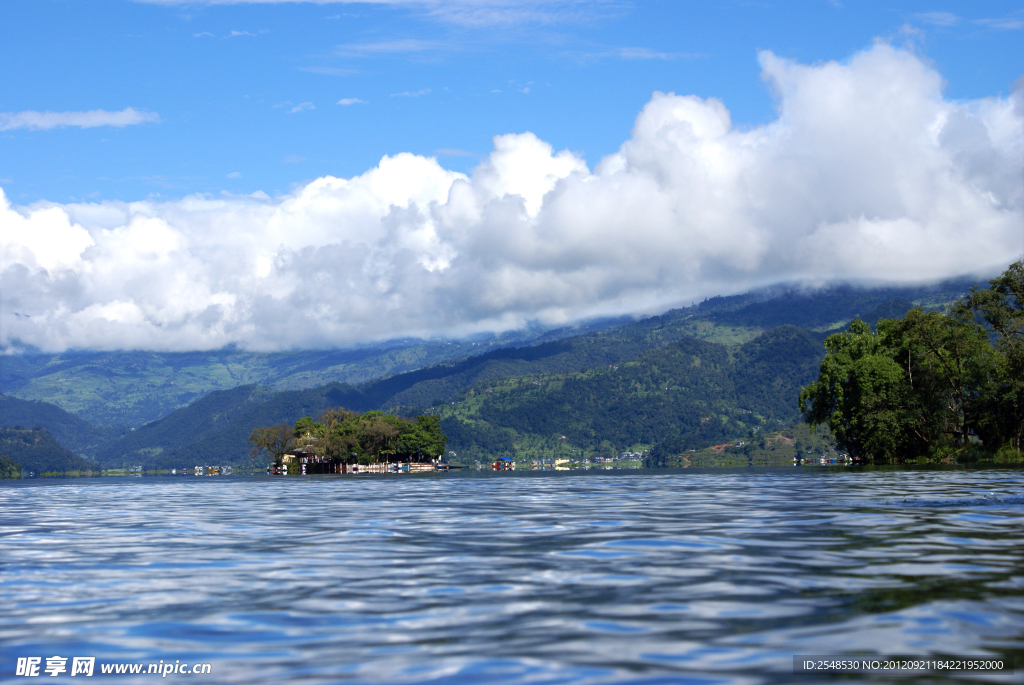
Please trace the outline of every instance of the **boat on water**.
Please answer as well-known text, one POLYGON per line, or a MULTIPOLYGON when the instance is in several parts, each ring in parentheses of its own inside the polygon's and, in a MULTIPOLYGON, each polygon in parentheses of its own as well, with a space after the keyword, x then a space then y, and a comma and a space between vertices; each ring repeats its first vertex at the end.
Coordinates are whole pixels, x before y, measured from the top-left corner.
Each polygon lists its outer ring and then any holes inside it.
POLYGON ((499 458, 492 464, 491 469, 498 471, 511 471, 515 470, 515 461, 510 458, 499 458))

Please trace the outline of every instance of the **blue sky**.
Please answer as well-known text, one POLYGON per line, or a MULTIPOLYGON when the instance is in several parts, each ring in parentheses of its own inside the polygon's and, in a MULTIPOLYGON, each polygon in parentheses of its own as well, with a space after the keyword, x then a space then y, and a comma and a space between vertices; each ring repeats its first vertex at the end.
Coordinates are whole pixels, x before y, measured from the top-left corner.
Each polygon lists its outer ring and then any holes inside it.
POLYGON ((495 2, 275 3, 134 2, 127 0, 6 0, 0 4, 0 113, 140 110, 160 119, 132 126, 0 131, 0 185, 13 203, 183 196, 192 193, 287 193, 298 183, 324 175, 353 176, 373 167, 383 155, 401 152, 438 156, 444 167, 467 172, 490 152, 492 135, 530 131, 556 148, 576 151, 592 165, 627 139, 636 114, 656 90, 722 99, 737 126, 764 124, 775 116, 775 101, 760 76, 758 49, 805 63, 845 59, 877 38, 912 44, 947 79, 946 97, 960 100, 1007 93, 1024 69, 1024 4, 1017 2, 744 2, 636 1, 495 2))
POLYGON ((961 275, 991 277, 1024 251, 1024 18, 1022 2, 723 2, 584 0, 381 0, 374 2, 107 0, 3 0, 0 11, 0 352, 28 349, 214 349, 233 344, 248 349, 327 348, 407 336, 450 337, 623 314, 642 315, 771 284, 924 283, 961 275))

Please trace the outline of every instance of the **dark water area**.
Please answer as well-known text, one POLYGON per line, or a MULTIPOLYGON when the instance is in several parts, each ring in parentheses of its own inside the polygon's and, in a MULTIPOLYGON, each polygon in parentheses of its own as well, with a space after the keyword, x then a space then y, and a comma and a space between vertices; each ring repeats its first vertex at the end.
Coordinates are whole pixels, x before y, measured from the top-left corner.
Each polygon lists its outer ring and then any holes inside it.
MULTIPOLYGON (((207 662, 210 675, 168 675, 170 681, 233 683, 812 683, 829 681, 822 675, 793 675, 793 654, 984 655, 1017 661, 1016 675, 845 675, 845 679, 875 682, 1022 682, 1024 646, 1024 472, 1010 469, 861 471, 837 468, 545 473, 511 473, 317 477, 112 478, 14 482, 0 484, 0 682, 31 682, 15 675, 18 657, 95 656, 98 681, 153 682, 156 675, 101 675, 102 663, 207 662)), ((69 672, 43 680, 75 682, 69 672)))

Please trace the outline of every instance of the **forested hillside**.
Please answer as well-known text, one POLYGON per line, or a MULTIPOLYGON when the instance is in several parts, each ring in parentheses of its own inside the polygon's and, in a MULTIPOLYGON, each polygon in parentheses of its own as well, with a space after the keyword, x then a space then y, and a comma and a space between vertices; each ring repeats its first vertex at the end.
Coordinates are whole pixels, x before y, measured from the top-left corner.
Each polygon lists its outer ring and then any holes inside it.
POLYGON ((25 470, 33 473, 38 476, 44 473, 62 473, 72 471, 80 471, 98 470, 97 464, 86 460, 76 455, 58 443, 48 431, 40 429, 9 428, 0 430, 0 455, 6 456, 18 464, 25 470))
POLYGON ((428 406, 438 400, 451 400, 462 388, 487 380, 530 373, 567 373, 627 359, 686 336, 736 345, 778 325, 793 324, 811 330, 836 330, 857 315, 871 323, 880 315, 900 317, 910 305, 930 307, 950 302, 968 289, 968 282, 956 281, 933 287, 868 289, 845 286, 812 291, 777 287, 736 296, 712 298, 694 306, 672 310, 660 316, 635 321, 629 317, 599 320, 573 327, 545 330, 538 328, 455 341, 400 340, 343 350, 254 353, 234 349, 180 353, 136 352, 70 352, 54 355, 26 353, 0 356, 0 392, 9 396, 51 403, 95 425, 139 427, 186 406, 210 392, 254 384, 282 390, 309 388, 336 382, 359 385, 421 369, 415 384, 408 378, 374 388, 370 403, 409 407, 428 406), (487 352, 507 350, 508 356, 486 356, 487 352), (558 341, 569 341, 566 347, 550 346, 558 341))
POLYGON ((349 349, 300 351, 273 353, 253 353, 231 348, 213 351, 174 353, 134 351, 104 352, 73 351, 55 355, 30 353, 0 357, 0 392, 24 399, 46 401, 97 425, 121 425, 137 427, 160 418, 211 392, 253 383, 282 391, 314 387, 334 382, 358 384, 505 347, 555 340, 617 325, 633 319, 599 319, 579 326, 547 330, 532 328, 495 335, 480 335, 460 340, 396 340, 349 349))
POLYGON ((376 349, 292 352, 271 354, 249 353, 236 350, 184 353, 122 352, 97 353, 73 352, 56 355, 25 354, 4 356, 0 361, 0 389, 4 394, 54 404, 94 424, 122 425, 137 427, 165 416, 211 392, 249 384, 260 384, 280 390, 317 386, 334 381, 360 382, 421 367, 489 348, 486 344, 417 341, 413 343, 383 345, 376 349))
POLYGON ((297 416, 315 416, 330 407, 365 408, 365 401, 361 393, 344 384, 333 383, 323 386, 304 390, 276 392, 268 388, 252 385, 211 393, 194 404, 174 412, 165 418, 136 430, 128 437, 111 445, 102 459, 106 466, 146 465, 151 468, 170 468, 199 464, 243 464, 248 462, 248 438, 254 427, 290 421, 297 416))
POLYGON ((760 328, 789 324, 812 330, 837 329, 857 317, 872 324, 880 318, 899 318, 912 307, 940 308, 965 295, 978 281, 974 279, 957 279, 929 287, 891 287, 866 289, 848 285, 841 285, 810 291, 802 289, 788 289, 776 287, 736 296, 710 298, 698 306, 699 315, 713 321, 760 328))
MULTIPOLYGON (((794 400, 806 378, 807 359, 815 369, 821 353, 820 336, 789 326, 734 348, 680 336, 675 328, 650 319, 642 325, 627 326, 637 335, 592 335, 529 347, 497 351, 456 364, 432 367, 357 387, 336 383, 305 390, 275 392, 255 385, 215 392, 161 420, 141 427, 110 447, 102 459, 106 466, 147 465, 154 468, 181 466, 185 460, 206 463, 238 463, 246 459, 248 436, 255 425, 273 425, 300 415, 317 415, 326 408, 339 406, 359 412, 382 408, 408 415, 421 413, 428 399, 413 407, 397 403, 403 397, 431 398, 431 411, 462 396, 475 383, 502 382, 516 384, 517 380, 569 369, 584 369, 561 375, 571 385, 581 378, 590 378, 591 394, 553 398, 561 406, 574 406, 577 414, 589 416, 588 425, 608 421, 598 441, 609 440, 617 447, 650 440, 631 439, 625 443, 616 421, 594 399, 620 397, 628 404, 640 396, 640 412, 651 415, 650 430, 672 430, 678 406, 663 403, 656 388, 668 368, 688 390, 676 399, 719 397, 713 407, 728 414, 739 397, 776 416, 794 417, 796 410, 794 400), (624 387, 606 373, 610 365, 624 364, 621 378, 634 377, 633 367, 643 367, 643 376, 636 379, 649 389, 639 393, 632 391, 632 381, 624 387), (705 358, 704 366, 677 369, 681 349, 699 349, 705 358), (626 355, 660 344, 633 361, 626 355), (747 367, 747 374, 734 377, 731 371, 741 365, 747 367), (650 371, 651 360, 662 369, 650 371)), ((474 437, 453 438, 453 444, 471 449, 484 456, 511 451, 512 439, 506 429, 521 420, 521 433, 528 435, 548 430, 531 424, 525 404, 508 414, 515 420, 474 421, 464 426, 444 425, 455 436, 474 432, 474 437)), ((744 429, 748 422, 705 425, 698 433, 722 440, 744 429)))
POLYGON ((200 397, 135 430, 97 428, 48 404, 11 399, 2 406, 5 423, 9 416, 38 416, 24 423, 52 429, 66 448, 98 456, 105 467, 171 468, 196 463, 247 463, 249 434, 255 426, 275 424, 340 406, 359 412, 380 409, 407 416, 442 411, 452 450, 486 459, 501 454, 523 454, 571 449, 610 452, 640 445, 702 446, 732 438, 766 422, 791 420, 796 414, 796 398, 821 358, 823 334, 852 312, 872 321, 880 316, 897 316, 913 304, 947 303, 965 289, 961 282, 939 288, 867 291, 843 287, 811 293, 785 291, 719 298, 638 321, 600 322, 574 337, 564 330, 535 335, 535 344, 497 349, 354 385, 337 381, 310 388, 281 391, 261 383, 237 383, 276 364, 279 383, 322 377, 323 365, 354 359, 352 351, 249 356, 237 352, 182 355, 109 354, 104 363, 125 363, 114 375, 122 379, 101 392, 70 374, 85 370, 103 376, 94 357, 57 356, 33 371, 31 359, 3 369, 5 379, 23 372, 24 388, 39 387, 37 380, 54 376, 69 387, 65 402, 93 391, 98 402, 111 395, 111 415, 127 410, 117 399, 126 387, 130 397, 153 396, 151 408, 176 402, 166 388, 187 385, 207 370, 215 371, 205 387, 233 384, 224 389, 198 393, 200 397), (800 321, 806 327, 785 326, 763 333, 764 325, 778 319, 800 321), (153 385, 154 374, 163 379, 158 388, 153 385))
POLYGON ((652 446, 670 440, 681 450, 698 449, 747 434, 750 430, 790 421, 798 415, 794 398, 814 376, 823 354, 822 335, 786 325, 733 348, 688 338, 645 353, 632 361, 583 372, 515 378, 474 387, 457 404, 439 408, 450 449, 467 458, 550 456, 575 450, 586 456, 608 456, 615 451, 652 446))
POLYGON ((37 401, 28 401, 0 394, 0 425, 6 428, 18 425, 30 427, 43 426, 62 445, 76 454, 94 457, 105 447, 127 433, 127 429, 120 427, 96 426, 49 403, 37 401))

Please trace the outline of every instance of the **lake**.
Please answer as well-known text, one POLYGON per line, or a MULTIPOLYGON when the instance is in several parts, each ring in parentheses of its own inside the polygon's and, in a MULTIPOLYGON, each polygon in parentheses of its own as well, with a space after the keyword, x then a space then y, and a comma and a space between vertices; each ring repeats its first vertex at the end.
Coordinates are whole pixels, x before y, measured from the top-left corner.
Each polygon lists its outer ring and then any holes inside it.
MULTIPOLYGON (((783 469, 493 473, 318 477, 177 477, 35 480, 0 484, 0 681, 15 681, 17 659, 94 656, 97 680, 153 682, 154 675, 101 675, 102 663, 210 663, 209 675, 168 674, 169 681, 233 683, 816 683, 827 676, 793 674, 793 655, 968 655, 1017 660, 1017 674, 986 676, 990 682, 1020 682, 1024 651, 1024 475, 1020 469, 890 470, 811 467, 783 469)), ((936 672, 919 682, 954 682, 958 676, 936 672)), ((911 682, 907 677, 858 675, 874 682, 911 682)))

